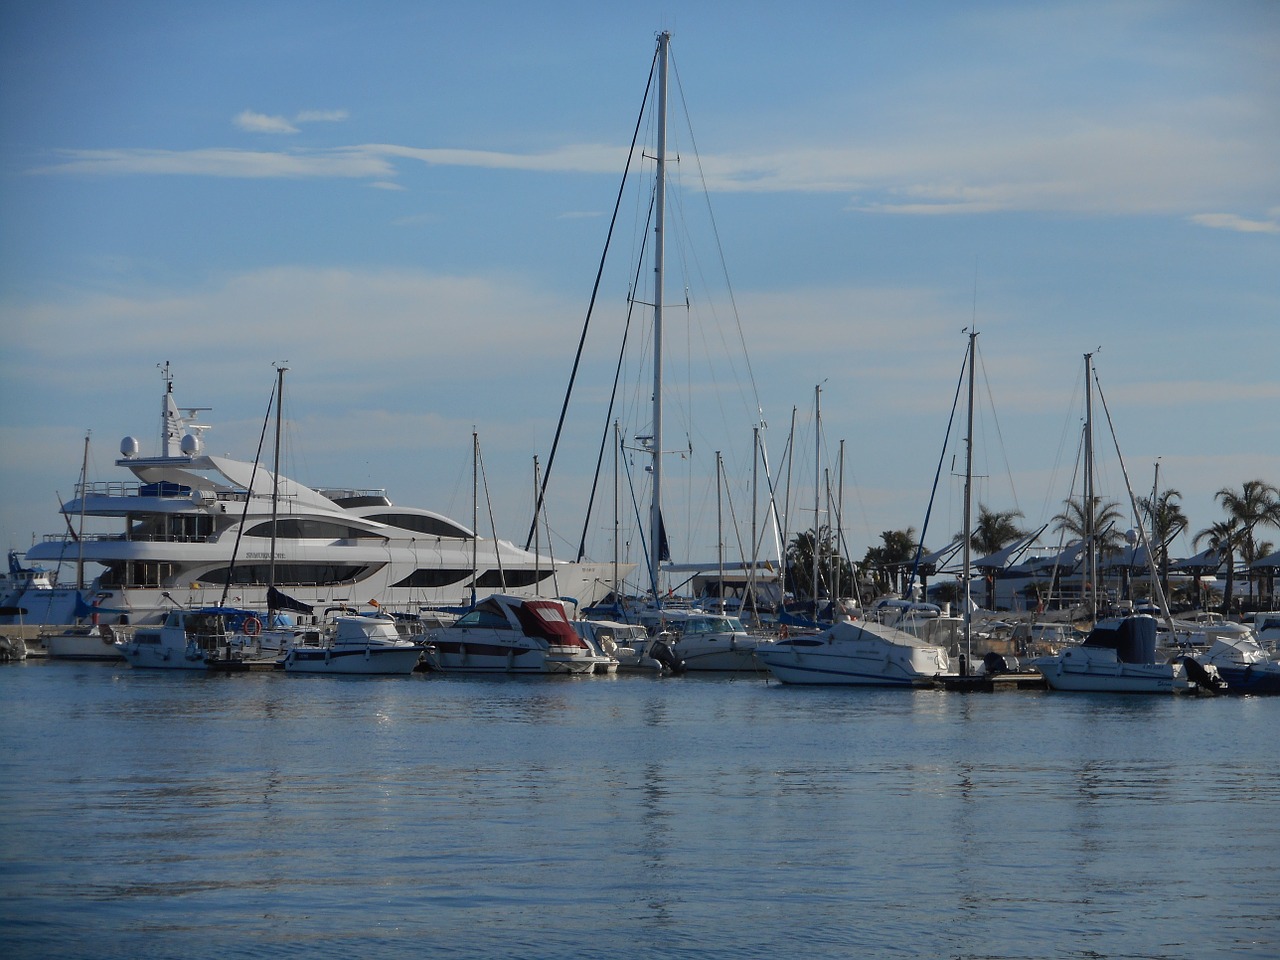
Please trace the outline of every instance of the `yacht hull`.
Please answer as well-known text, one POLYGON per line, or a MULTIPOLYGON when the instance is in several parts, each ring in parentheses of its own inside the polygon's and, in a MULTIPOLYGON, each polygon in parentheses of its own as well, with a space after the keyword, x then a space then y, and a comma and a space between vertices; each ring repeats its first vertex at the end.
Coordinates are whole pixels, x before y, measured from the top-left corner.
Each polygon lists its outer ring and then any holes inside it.
POLYGON ((838 623, 821 634, 780 640, 757 652, 757 657, 780 682, 792 684, 906 687, 932 686, 940 677, 949 675, 949 660, 943 648, 923 642, 903 632, 878 625, 857 625, 850 623, 838 623))
POLYGON ((296 647, 286 655, 283 664, 285 672, 293 674, 332 675, 406 675, 412 673, 422 656, 422 650, 415 646, 401 649, 310 650, 296 647))

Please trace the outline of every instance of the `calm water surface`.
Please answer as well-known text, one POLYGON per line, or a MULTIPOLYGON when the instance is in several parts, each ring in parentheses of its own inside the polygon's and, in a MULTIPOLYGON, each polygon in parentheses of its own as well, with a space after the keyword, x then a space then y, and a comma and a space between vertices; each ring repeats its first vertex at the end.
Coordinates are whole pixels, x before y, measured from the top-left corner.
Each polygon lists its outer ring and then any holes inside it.
POLYGON ((1 667, 0 792, 6 822, 0 843, 0 955, 7 957, 618 957, 693 958, 804 957, 1177 958, 1280 957, 1280 700, 790 688, 754 678, 500 680, 423 677, 383 679, 168 675, 100 664, 31 662, 1 667))

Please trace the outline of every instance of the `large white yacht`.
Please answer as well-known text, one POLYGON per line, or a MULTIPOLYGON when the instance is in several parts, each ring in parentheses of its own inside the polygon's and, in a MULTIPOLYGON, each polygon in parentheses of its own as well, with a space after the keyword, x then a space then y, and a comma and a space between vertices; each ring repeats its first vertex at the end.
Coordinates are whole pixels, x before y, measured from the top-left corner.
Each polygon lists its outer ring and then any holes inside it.
MULTIPOLYGON (((416 614, 420 608, 467 604, 475 592, 572 598, 585 607, 608 594, 615 567, 610 563, 554 561, 505 541, 478 537, 464 525, 431 510, 393 505, 383 490, 311 488, 281 474, 277 488, 271 471, 258 464, 204 453, 201 435, 209 425, 197 421, 199 409, 178 407, 166 364, 162 416, 163 449, 156 456, 140 457, 137 439, 125 437, 116 465, 132 472, 132 479, 78 484, 75 498, 61 506, 66 517, 117 518, 122 524, 118 533, 86 536, 71 552, 106 569, 84 590, 33 588, 11 599, 26 623, 70 623, 84 617, 92 604, 95 622, 160 623, 167 610, 218 605, 226 585, 239 606, 266 609, 268 582, 305 604, 331 606, 376 600, 384 610, 416 614), (274 571, 270 570, 274 524, 274 571)), ((33 546, 26 555, 31 563, 56 564, 68 559, 66 537, 59 534, 33 546)))

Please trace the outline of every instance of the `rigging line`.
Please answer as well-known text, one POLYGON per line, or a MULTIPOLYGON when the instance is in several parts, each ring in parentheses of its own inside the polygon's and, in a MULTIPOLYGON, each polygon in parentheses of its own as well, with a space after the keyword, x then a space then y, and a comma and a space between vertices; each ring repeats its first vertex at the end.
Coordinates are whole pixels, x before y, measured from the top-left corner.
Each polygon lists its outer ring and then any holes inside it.
MULTIPOLYGON (((644 568, 647 572, 652 569, 649 559, 649 551, 645 533, 645 526, 636 493, 633 478, 631 472, 629 458, 623 457, 622 461, 625 469, 627 481, 637 525, 636 533, 640 540, 641 551, 644 562, 644 568)), ((651 586, 653 596, 657 597, 657 584, 655 581, 651 586)))
MULTIPOLYGON (((957 385, 952 408, 944 438, 943 448, 935 474, 935 478, 911 570, 908 581, 906 594, 909 600, 914 586, 924 548, 924 543, 941 473, 946 456, 951 431, 955 418, 969 360, 969 351, 966 349, 957 385)), ((966 577, 969 571, 965 571, 966 577)))
MULTIPOLYGON (((1139 520, 1137 524, 1138 535, 1142 546, 1146 551, 1152 589, 1156 597, 1158 606, 1164 618, 1171 635, 1175 631, 1167 600, 1155 565, 1154 552, 1145 531, 1145 525, 1139 520)), ((1122 474, 1135 516, 1139 515, 1137 502, 1123 459, 1111 415, 1095 369, 1094 379, 1107 421, 1122 474)))
MULTIPOLYGON (((505 572, 502 561, 501 552, 487 479, 487 473, 484 466, 483 456, 477 443, 476 455, 484 491, 487 511, 489 516, 494 553, 499 572, 499 577, 502 591, 507 591, 507 586, 505 572)), ((477 575, 473 571, 473 577, 477 575)))
POLYGON ((265 439, 265 435, 276 396, 276 382, 274 379, 266 412, 264 416, 262 429, 250 479, 249 487, 235 541, 220 602, 221 607, 226 605, 239 548, 244 531, 249 505, 265 439))
MULTIPOLYGON (((1062 557, 1066 544, 1066 537, 1068 530, 1070 504, 1074 498, 1075 484, 1079 476, 1084 447, 1084 434, 1082 429, 1076 451, 1076 456, 1068 498, 1066 502, 1067 506, 1061 515, 1057 529, 1059 537, 1054 565, 1052 569, 1050 582, 1049 601, 1053 600, 1053 586, 1059 583, 1059 571, 1061 567, 1062 557)), ((1059 593, 1060 598, 1065 599, 1065 590, 1059 593)))
POLYGON ((979 367, 981 371, 983 384, 986 388, 987 398, 995 425, 996 434, 1000 444, 1002 457, 1013 497, 1015 508, 1021 511, 1013 481, 1013 477, 1007 454, 1007 448, 1004 443, 998 415, 996 411, 986 370, 984 361, 975 342, 975 353, 979 353, 979 367))
POLYGON ((763 411, 759 396, 759 392, 748 352, 734 293, 729 277, 717 223, 710 202, 710 196, 694 134, 678 68, 672 57, 672 64, 688 130, 695 163, 703 186, 703 192, 720 261, 737 330, 755 401, 758 414, 763 418, 763 411))
POLYGON ((601 282, 606 260, 624 193, 648 99, 652 88, 654 74, 658 61, 658 51, 655 51, 648 82, 646 86, 627 159, 606 238, 605 248, 602 252, 581 334, 547 464, 546 472, 541 483, 525 548, 529 548, 536 531, 538 520, 544 501, 575 381, 584 350, 586 338, 601 282))
MULTIPOLYGON (((596 466, 591 489, 585 513, 583 529, 579 544, 577 558, 580 562, 585 555, 587 537, 597 492, 602 464, 614 417, 613 413, 617 400, 618 388, 625 359, 630 328, 637 302, 634 298, 630 298, 620 346, 605 424, 598 453, 596 466)), ((643 245, 639 255, 636 259, 636 269, 633 282, 638 284, 640 272, 643 268, 643 245)), ((646 224, 651 223, 653 211, 653 198, 651 197, 646 224)), ((646 225, 646 237, 649 232, 646 225)))

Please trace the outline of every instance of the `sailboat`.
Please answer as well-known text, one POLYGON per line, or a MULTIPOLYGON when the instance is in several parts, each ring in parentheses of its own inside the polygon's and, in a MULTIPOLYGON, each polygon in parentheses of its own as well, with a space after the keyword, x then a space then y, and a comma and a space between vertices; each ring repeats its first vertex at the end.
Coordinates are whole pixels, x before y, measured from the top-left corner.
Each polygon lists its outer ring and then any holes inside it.
MULTIPOLYGON (((1180 658, 1160 659, 1156 649, 1157 619, 1145 613, 1098 618, 1098 589, 1099 583, 1096 532, 1093 528, 1095 501, 1093 469, 1093 397, 1094 379, 1091 353, 1085 353, 1084 358, 1086 408, 1084 454, 1085 577, 1093 588, 1089 592, 1092 628, 1081 645, 1065 647, 1055 655, 1037 659, 1035 663, 1051 690, 1079 692, 1162 693, 1186 692, 1198 687, 1217 686, 1216 678, 1193 666, 1194 676, 1189 675, 1188 665, 1180 658)), ((1153 587, 1159 605, 1171 629, 1172 623, 1158 577, 1153 575, 1153 587)), ((1140 522, 1137 531, 1150 560, 1153 555, 1140 522)))
POLYGON ((91 436, 86 432, 81 471, 78 486, 80 507, 78 525, 75 535, 77 547, 75 607, 76 623, 65 628, 42 634, 41 638, 50 659, 108 661, 123 659, 115 642, 124 638, 111 625, 98 621, 103 612, 97 599, 90 605, 84 598, 85 491, 87 483, 88 456, 91 436))

